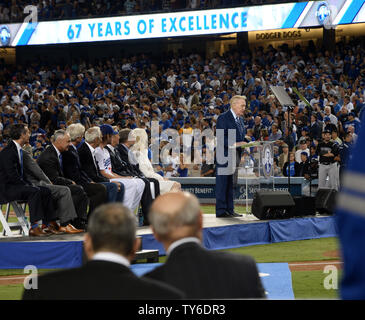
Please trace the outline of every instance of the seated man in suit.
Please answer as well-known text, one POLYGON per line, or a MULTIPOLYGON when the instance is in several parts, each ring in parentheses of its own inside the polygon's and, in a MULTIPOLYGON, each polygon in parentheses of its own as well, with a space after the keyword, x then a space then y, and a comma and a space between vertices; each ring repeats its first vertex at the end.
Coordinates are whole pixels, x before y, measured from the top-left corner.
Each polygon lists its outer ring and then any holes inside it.
POLYGON ((88 232, 85 236, 84 243, 85 252, 89 261, 82 267, 41 275, 38 279, 38 289, 28 289, 23 291, 23 300, 40 300, 44 299, 59 300, 65 299, 70 300, 81 299, 85 300, 96 299, 131 299, 135 300, 144 299, 179 299, 183 297, 182 293, 176 289, 157 281, 137 277, 129 268, 139 244, 136 238, 136 229, 134 216, 129 209, 118 203, 113 203, 100 206, 95 210, 90 218, 88 232))
POLYGON ((101 174, 95 158, 95 148, 97 148, 102 140, 101 132, 99 127, 90 127, 85 133, 85 141, 79 146, 78 151, 79 156, 82 170, 94 181, 102 184, 106 186, 108 195, 108 202, 123 202, 124 196, 124 187, 123 183, 115 181, 112 182, 101 174))
POLYGON ((41 220, 45 219, 49 221, 54 220, 53 199, 50 190, 43 186, 35 187, 24 177, 23 152, 22 147, 29 142, 30 132, 28 128, 25 124, 15 124, 10 126, 9 134, 11 139, 6 146, 0 153, 0 200, 3 202, 9 202, 17 200, 26 200, 29 206, 29 211, 31 227, 29 231, 29 236, 47 236, 48 234, 43 230, 39 224, 41 220))
MULTIPOLYGON (((141 206, 143 218, 143 226, 149 226, 148 217, 148 213, 153 200, 152 198, 150 181, 145 178, 141 178, 132 170, 130 168, 127 163, 123 161, 117 148, 119 141, 119 134, 114 134, 111 139, 111 143, 104 148, 107 149, 110 155, 112 170, 114 172, 121 176, 132 176, 136 178, 140 179, 145 183, 145 188, 142 195, 141 202, 141 206)), ((118 127, 112 127, 117 133, 118 131, 118 127)))
POLYGON ((112 126, 108 125, 101 125, 100 128, 102 135, 102 140, 99 146, 95 150, 95 158, 98 165, 101 174, 112 181, 122 182, 125 188, 125 193, 124 197, 123 204, 133 212, 137 209, 141 199, 145 186, 144 182, 140 179, 137 179, 131 176, 122 176, 112 171, 111 161, 109 153, 105 148, 111 141, 112 136, 118 133, 113 130, 112 126))
POLYGON ((60 225, 55 221, 49 221, 43 220, 42 228, 46 233, 57 234, 66 233, 70 234, 79 233, 83 231, 77 229, 72 225, 72 221, 76 219, 77 215, 72 200, 71 192, 69 188, 65 186, 53 185, 30 154, 24 150, 23 151, 24 173, 26 180, 35 186, 42 186, 46 187, 51 191, 52 197, 56 200, 57 204, 55 212, 55 216, 60 220, 60 225))
POLYGON ((88 218, 90 218, 90 214, 94 211, 95 208, 102 204, 106 203, 108 201, 107 192, 106 186, 102 184, 97 183, 90 178, 87 173, 82 170, 81 164, 77 150, 76 146, 80 144, 84 136, 85 128, 82 124, 76 123, 78 124, 72 124, 65 130, 70 136, 71 140, 71 144, 67 151, 62 152, 62 156, 63 160, 65 177, 75 181, 76 184, 81 185, 88 196, 90 201, 89 206, 88 218))
POLYGON ((62 152, 68 150, 71 142, 70 135, 64 130, 60 129, 60 130, 55 131, 53 138, 52 145, 48 146, 37 159, 38 164, 53 184, 68 186, 71 192, 73 201, 78 218, 73 221, 72 225, 78 229, 82 229, 85 230, 87 226, 87 209, 89 200, 82 186, 76 184, 73 180, 65 178, 64 171, 62 152))
POLYGON ((152 193, 152 197, 153 199, 157 198, 160 194, 160 185, 158 180, 153 178, 147 178, 142 172, 139 168, 139 164, 132 164, 129 160, 129 156, 130 152, 129 151, 130 147, 132 147, 135 142, 135 140, 131 141, 129 138, 130 136, 129 135, 131 131, 131 129, 122 129, 119 133, 119 143, 116 148, 119 152, 119 154, 122 160, 126 163, 127 163, 129 170, 134 173, 134 175, 142 179, 146 179, 154 184, 154 193, 152 193))
POLYGON ((171 285, 184 292, 187 299, 222 299, 245 298, 264 298, 265 296, 255 261, 251 257, 246 256, 206 250, 202 245, 202 215, 198 199, 192 194, 185 192, 171 192, 162 195, 155 200, 151 207, 149 218, 155 238, 162 243, 166 251, 167 257, 165 264, 146 274, 146 277, 161 281, 171 285))

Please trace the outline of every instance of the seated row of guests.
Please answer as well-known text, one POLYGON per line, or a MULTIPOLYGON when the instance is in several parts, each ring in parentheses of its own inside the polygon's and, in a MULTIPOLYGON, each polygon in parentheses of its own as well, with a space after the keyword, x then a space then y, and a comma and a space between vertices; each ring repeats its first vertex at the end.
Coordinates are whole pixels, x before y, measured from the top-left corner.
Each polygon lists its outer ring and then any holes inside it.
MULTIPOLYGON (((66 187, 53 185, 47 176, 43 172, 29 154, 23 151, 22 147, 29 142, 30 133, 28 127, 23 124, 16 124, 11 127, 9 132, 10 140, 7 145, 0 153, 0 202, 4 203, 18 200, 22 200, 27 202, 29 206, 29 217, 31 225, 29 236, 45 236, 51 233, 78 233, 84 231, 74 227, 74 224, 80 221, 79 216, 80 212, 76 212, 72 201, 70 189, 66 187), (57 224, 56 220, 60 220, 60 225, 57 224)), ((86 197, 86 205, 89 203, 86 197)))
POLYGON ((92 127, 85 132, 85 128, 80 124, 72 124, 65 130, 59 130, 54 133, 51 144, 42 152, 36 161, 21 148, 29 142, 29 130, 25 124, 17 124, 12 127, 10 131, 11 140, 5 149, 0 152, 0 190, 2 203, 18 200, 27 201, 29 205, 31 228, 29 232, 30 236, 44 236, 52 234, 69 233, 78 233, 86 230, 88 219, 96 207, 106 202, 121 202, 133 212, 137 209, 140 203, 143 216, 143 225, 149 225, 147 214, 154 198, 160 194, 160 182, 153 178, 147 178, 139 169, 138 163, 130 163, 128 145, 119 144, 119 132, 109 125, 104 125, 100 127, 92 127))

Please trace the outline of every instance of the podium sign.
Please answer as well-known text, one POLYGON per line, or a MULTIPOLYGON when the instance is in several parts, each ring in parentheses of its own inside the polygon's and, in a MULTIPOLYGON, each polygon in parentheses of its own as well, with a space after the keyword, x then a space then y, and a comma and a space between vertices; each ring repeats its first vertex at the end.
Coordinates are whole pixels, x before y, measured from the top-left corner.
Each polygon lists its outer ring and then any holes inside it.
POLYGON ((261 153, 261 157, 262 161, 261 160, 262 166, 262 171, 265 178, 268 178, 273 176, 274 175, 273 170, 273 151, 272 144, 267 144, 263 146, 261 153))

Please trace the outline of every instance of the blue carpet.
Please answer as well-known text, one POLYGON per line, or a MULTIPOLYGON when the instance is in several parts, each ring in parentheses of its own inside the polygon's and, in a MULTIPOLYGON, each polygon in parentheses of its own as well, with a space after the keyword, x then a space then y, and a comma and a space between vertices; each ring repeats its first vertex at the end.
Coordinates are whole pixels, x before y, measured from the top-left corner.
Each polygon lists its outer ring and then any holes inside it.
MULTIPOLYGON (((257 265, 259 270, 263 286, 264 286, 268 299, 281 300, 285 300, 294 299, 294 295, 292 287, 292 282, 291 273, 289 267, 287 263, 258 263, 257 265)), ((136 275, 141 276, 146 273, 152 270, 162 263, 146 263, 144 264, 135 264, 131 266, 132 270, 136 275)))
POLYGON ((259 263, 257 264, 263 285, 265 289, 268 299, 281 300, 287 300, 294 299, 294 295, 292 285, 292 280, 291 273, 289 268, 288 263, 259 263))

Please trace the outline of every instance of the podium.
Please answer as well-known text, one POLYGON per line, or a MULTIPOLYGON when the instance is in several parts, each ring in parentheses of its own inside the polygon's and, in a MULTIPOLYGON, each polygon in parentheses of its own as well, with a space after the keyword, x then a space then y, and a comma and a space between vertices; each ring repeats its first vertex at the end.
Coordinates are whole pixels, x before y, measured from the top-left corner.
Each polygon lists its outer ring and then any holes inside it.
POLYGON ((242 181, 243 178, 244 182, 244 189, 241 182, 239 185, 239 201, 244 200, 246 205, 246 212, 249 213, 249 204, 254 198, 250 196, 261 190, 271 191, 275 191, 274 168, 274 141, 258 141, 256 142, 249 143, 243 147, 243 154, 238 170, 238 179, 242 181))

